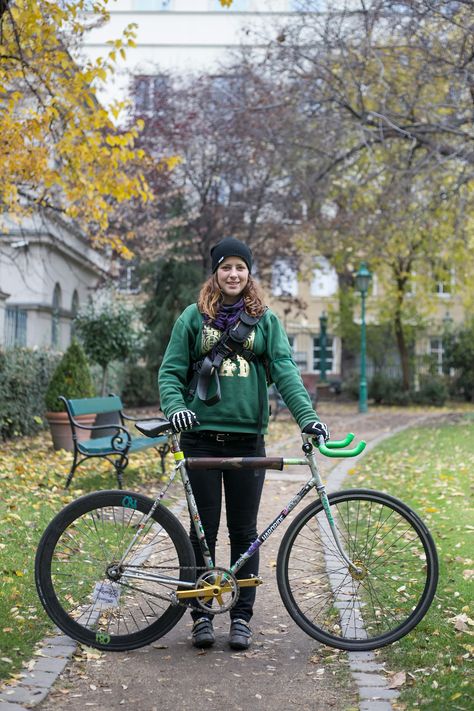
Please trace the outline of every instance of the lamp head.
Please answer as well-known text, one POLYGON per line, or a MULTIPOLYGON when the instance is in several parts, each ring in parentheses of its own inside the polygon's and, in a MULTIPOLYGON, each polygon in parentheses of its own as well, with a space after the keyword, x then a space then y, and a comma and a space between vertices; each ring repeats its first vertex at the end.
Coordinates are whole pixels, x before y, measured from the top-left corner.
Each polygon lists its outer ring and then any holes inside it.
POLYGON ((367 293, 370 283, 372 275, 368 269, 366 263, 362 262, 355 276, 356 289, 363 295, 367 293))

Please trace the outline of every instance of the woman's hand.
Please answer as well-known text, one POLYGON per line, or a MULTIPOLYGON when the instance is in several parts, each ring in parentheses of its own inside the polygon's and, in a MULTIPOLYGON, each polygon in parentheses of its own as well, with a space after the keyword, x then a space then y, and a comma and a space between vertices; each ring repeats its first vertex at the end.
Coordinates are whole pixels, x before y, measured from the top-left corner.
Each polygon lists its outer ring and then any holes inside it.
POLYGON ((170 419, 172 425, 175 432, 181 432, 192 429, 195 424, 199 424, 197 420, 196 414, 192 411, 188 409, 184 409, 177 412, 172 415, 170 419))
POLYGON ((330 439, 330 435, 329 430, 326 424, 319 421, 315 421, 305 426, 302 431, 307 434, 310 434, 316 438, 323 437, 325 442, 330 439))

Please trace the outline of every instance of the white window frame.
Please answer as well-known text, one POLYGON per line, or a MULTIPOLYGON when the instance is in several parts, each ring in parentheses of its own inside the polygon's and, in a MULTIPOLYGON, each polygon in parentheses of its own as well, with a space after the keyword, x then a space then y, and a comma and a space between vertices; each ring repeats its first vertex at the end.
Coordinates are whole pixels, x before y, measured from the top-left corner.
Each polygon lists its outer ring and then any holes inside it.
POLYGON ((317 257, 315 260, 315 266, 313 270, 313 274, 310 286, 310 295, 313 297, 332 297, 337 295, 338 291, 338 283, 337 272, 327 259, 323 257, 317 257), (322 292, 320 287, 317 286, 321 284, 321 281, 326 284, 330 285, 329 289, 325 288, 322 292))
POLYGON ((251 3, 247 0, 233 0, 231 7, 226 7, 222 6, 219 0, 209 0, 208 5, 208 10, 212 12, 219 12, 223 11, 232 12, 249 12, 251 3))
POLYGON ((20 307, 21 306, 7 304, 5 310, 4 335, 4 342, 6 347, 10 347, 19 346, 26 347, 27 343, 28 312, 20 307))
POLYGON ((59 349, 61 344, 61 330, 60 319, 62 304, 62 289, 60 283, 56 282, 53 292, 51 315, 51 345, 53 349, 59 349))
POLYGON ((75 335, 75 325, 74 321, 80 309, 80 300, 79 295, 77 289, 74 290, 71 300, 71 313, 70 332, 70 336, 71 342, 75 335))
POLYGON ((126 294, 137 294, 141 292, 140 284, 136 276, 137 268, 137 264, 133 263, 122 263, 116 289, 121 293, 126 294), (134 281, 137 285, 134 286, 134 281))
POLYGON ((283 258, 274 260, 272 268, 272 280, 271 287, 272 295, 276 297, 294 296, 298 296, 298 274, 296 268, 292 265, 291 261, 283 258))
POLYGON ((442 376, 443 373, 443 367, 445 352, 443 341, 443 338, 440 336, 430 336, 428 342, 428 354, 430 358, 434 360, 437 368, 437 373, 442 376), (437 346, 433 347, 434 341, 437 341, 437 346))
POLYGON ((451 298, 453 294, 455 282, 454 268, 451 268, 448 273, 449 275, 447 280, 443 280, 435 279, 435 293, 437 297, 442 298, 451 298), (444 289, 448 285, 448 290, 444 289))
POLYGON ((132 11, 141 12, 165 12, 173 9, 174 0, 132 0, 132 11))

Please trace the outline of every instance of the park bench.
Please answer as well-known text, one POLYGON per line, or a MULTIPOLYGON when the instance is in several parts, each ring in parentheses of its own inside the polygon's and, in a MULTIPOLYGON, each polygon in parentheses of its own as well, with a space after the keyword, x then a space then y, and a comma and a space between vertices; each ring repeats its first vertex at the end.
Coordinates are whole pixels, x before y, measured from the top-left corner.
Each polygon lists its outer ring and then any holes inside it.
POLYGON ((87 459, 95 457, 106 459, 115 467, 117 477, 118 489, 122 489, 123 479, 123 473, 128 464, 128 455, 140 451, 150 448, 155 448, 160 456, 162 473, 165 474, 165 458, 169 448, 167 436, 159 436, 154 438, 132 435, 125 424, 126 421, 134 422, 138 420, 142 421, 147 418, 135 418, 124 413, 121 398, 115 395, 111 395, 104 397, 70 399, 60 396, 65 405, 72 431, 73 447, 73 462, 66 483, 66 489, 70 485, 76 468, 87 459), (116 422, 89 426, 81 424, 76 420, 76 416, 91 414, 101 415, 105 413, 111 413, 115 418, 116 422), (77 434, 78 429, 84 429, 91 430, 96 437, 86 440, 79 440, 77 434))

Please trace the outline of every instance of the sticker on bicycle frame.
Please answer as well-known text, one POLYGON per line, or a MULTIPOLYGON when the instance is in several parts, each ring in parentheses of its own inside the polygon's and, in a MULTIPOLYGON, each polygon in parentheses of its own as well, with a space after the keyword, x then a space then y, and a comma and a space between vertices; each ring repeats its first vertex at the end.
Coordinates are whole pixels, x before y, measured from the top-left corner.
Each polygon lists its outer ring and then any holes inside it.
POLYGON ((272 534, 285 518, 285 516, 283 513, 261 534, 261 538, 263 542, 264 541, 272 534))
POLYGON ((101 608, 114 607, 118 606, 121 591, 119 587, 111 583, 98 582, 95 585, 93 593, 93 601, 101 604, 101 608))
POLYGON ((134 498, 130 496, 124 496, 122 500, 122 506, 136 510, 137 508, 137 499, 134 498))
POLYGON ((326 496, 322 496, 322 503, 328 518, 329 523, 333 523, 334 519, 331 513, 329 502, 326 496))
POLYGON ((96 642, 100 644, 106 645, 110 643, 110 635, 106 633, 101 632, 97 632, 96 635, 96 642))

